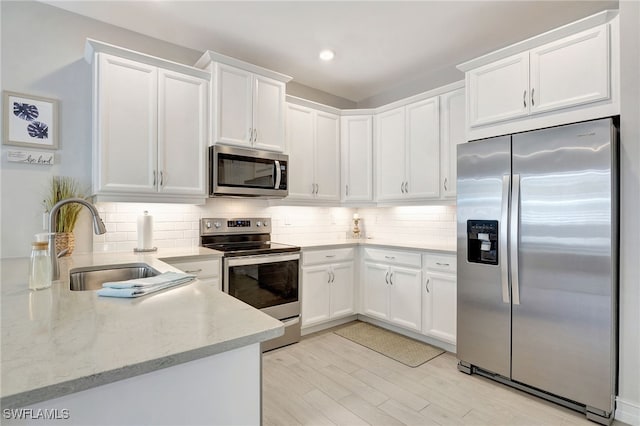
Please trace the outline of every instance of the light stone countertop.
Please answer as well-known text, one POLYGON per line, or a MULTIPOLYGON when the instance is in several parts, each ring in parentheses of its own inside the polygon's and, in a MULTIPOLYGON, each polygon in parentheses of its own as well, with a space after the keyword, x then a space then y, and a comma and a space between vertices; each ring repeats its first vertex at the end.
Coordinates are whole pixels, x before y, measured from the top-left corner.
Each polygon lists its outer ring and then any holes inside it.
POLYGON ((20 407, 205 357, 280 336, 284 330, 282 323, 254 308, 198 280, 142 297, 130 299, 98 297, 94 291, 69 291, 68 272, 70 268, 90 266, 144 262, 161 272, 178 270, 158 259, 164 258, 205 259, 221 258, 222 252, 196 247, 184 249, 163 249, 151 254, 135 254, 131 252, 78 254, 61 260, 61 281, 54 282, 51 288, 34 292, 28 289, 28 258, 4 259, 0 261, 2 280, 1 321, 1 404, 3 409, 20 407))
POLYGON ((305 240, 284 240, 278 239, 278 242, 300 246, 303 250, 322 249, 330 249, 335 248, 356 246, 375 247, 381 247, 395 249, 427 251, 439 254, 456 254, 456 248, 455 244, 444 244, 436 242, 424 241, 413 242, 407 241, 396 241, 377 239, 348 239, 336 241, 331 241, 325 242, 305 240))

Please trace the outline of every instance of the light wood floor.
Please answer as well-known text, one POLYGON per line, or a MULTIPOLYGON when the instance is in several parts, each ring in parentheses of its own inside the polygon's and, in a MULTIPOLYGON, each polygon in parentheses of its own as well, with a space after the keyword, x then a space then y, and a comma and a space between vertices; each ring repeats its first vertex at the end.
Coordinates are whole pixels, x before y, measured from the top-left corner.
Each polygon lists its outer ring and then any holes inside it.
POLYGON ((411 368, 339 336, 328 330, 302 338, 299 343, 263 354, 263 425, 525 425, 594 425, 581 414, 477 376, 469 376, 457 371, 455 354, 446 353, 416 368, 411 368))

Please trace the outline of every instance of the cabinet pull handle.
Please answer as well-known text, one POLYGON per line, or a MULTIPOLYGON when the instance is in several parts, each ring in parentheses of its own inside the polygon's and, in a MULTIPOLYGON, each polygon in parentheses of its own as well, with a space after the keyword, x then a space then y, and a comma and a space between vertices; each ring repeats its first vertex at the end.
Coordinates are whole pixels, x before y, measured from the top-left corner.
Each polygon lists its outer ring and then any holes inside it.
POLYGON ((409 193, 408 186, 408 182, 409 181, 405 182, 405 193, 409 194, 407 193, 409 193))
POLYGON ((254 129, 254 140, 253 138, 254 143, 257 142, 258 137, 258 133, 257 129, 258 128, 254 129))
POLYGON ((335 274, 332 270, 331 274, 332 276, 331 282, 332 284, 335 280, 335 274))
POLYGON ((328 284, 331 283, 331 271, 327 271, 328 276, 327 281, 328 284))
POLYGON ((393 281, 392 279, 394 274, 392 272, 389 276, 389 281, 391 285, 393 285, 393 281))
POLYGON ((162 170, 160 173, 160 186, 163 187, 164 185, 164 173, 162 170))
POLYGON ((425 285, 427 293, 430 293, 429 287, 428 286, 430 282, 430 281, 429 277, 426 281, 426 287, 425 285))
POLYGON ((401 185, 401 191, 404 195, 404 182, 402 182, 401 185))
POLYGON ((326 258, 333 258, 337 255, 325 255, 326 258))
POLYGON ((319 186, 320 185, 316 184, 315 185, 316 190, 315 188, 315 194, 317 195, 319 191, 319 186))
POLYGON ((444 183, 444 187, 445 191, 448 191, 447 183, 447 179, 445 176, 444 183))
POLYGON ((444 263, 436 262, 436 265, 441 266, 450 266, 450 264, 448 263, 444 263))
POLYGON ((385 258, 388 259, 392 260, 395 259, 395 256, 386 256, 385 254, 385 258))
POLYGON ((249 142, 252 143, 253 141, 253 128, 249 128, 249 137, 250 135, 249 142))
POLYGON ((525 109, 527 106, 526 100, 526 96, 527 90, 525 89, 523 93, 523 103, 525 109))
POLYGON ((349 187, 350 186, 346 185, 346 196, 350 195, 349 194, 349 187))
POLYGON ((183 272, 187 273, 196 274, 202 272, 202 271, 201 267, 200 269, 192 270, 186 270, 183 272))
POLYGON ((534 106, 535 106, 534 94, 535 88, 532 88, 531 93, 531 105, 534 106))
POLYGON ((157 178, 157 173, 155 169, 153 172, 153 184, 154 188, 156 186, 157 178))
POLYGON ((389 271, 387 271, 385 278, 386 283, 389 284, 389 271))

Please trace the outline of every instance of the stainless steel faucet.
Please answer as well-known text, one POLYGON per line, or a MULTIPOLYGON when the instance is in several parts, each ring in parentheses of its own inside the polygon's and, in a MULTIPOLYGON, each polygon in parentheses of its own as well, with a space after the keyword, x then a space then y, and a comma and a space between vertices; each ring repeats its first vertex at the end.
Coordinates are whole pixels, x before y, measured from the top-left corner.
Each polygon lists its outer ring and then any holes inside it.
POLYGON ((61 207, 67 204, 76 203, 86 206, 90 211, 93 217, 94 232, 99 235, 106 233, 106 228, 95 206, 89 202, 81 198, 69 198, 60 201, 54 205, 49 213, 49 252, 52 264, 52 281, 58 280, 60 274, 57 250, 55 244, 55 238, 57 226, 57 214, 61 207))

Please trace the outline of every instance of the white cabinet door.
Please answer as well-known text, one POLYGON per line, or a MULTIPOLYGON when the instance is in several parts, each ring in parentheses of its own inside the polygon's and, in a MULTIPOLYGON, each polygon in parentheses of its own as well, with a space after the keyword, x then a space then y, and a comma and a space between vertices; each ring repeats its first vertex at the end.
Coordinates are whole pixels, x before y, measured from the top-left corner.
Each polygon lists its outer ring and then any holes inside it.
POLYGON ((214 135, 214 143, 222 143, 250 147, 253 135, 253 123, 252 119, 253 109, 253 74, 249 72, 222 64, 217 64, 215 76, 214 112, 215 116, 214 135))
POLYGON ((457 145, 466 142, 465 105, 465 88, 449 92, 440 96, 440 125, 441 129, 440 140, 441 147, 440 152, 441 182, 440 183, 441 195, 445 198, 452 198, 456 196, 457 163, 457 145))
POLYGON ((434 97, 406 106, 406 168, 406 176, 405 193, 407 198, 439 198, 440 161, 439 152, 440 148, 439 131, 439 106, 438 97, 434 97))
POLYGON ((338 201, 340 197, 340 157, 339 134, 339 116, 319 111, 315 112, 315 141, 314 160, 315 181, 316 189, 315 198, 321 200, 334 201, 338 201))
POLYGON ((253 145, 255 148, 283 152, 285 140, 284 136, 285 120, 284 116, 285 106, 285 83, 262 76, 254 75, 254 84, 253 113, 254 140, 253 145))
POLYGON ((430 274, 425 281, 423 292, 423 333, 433 337, 450 343, 455 344, 456 340, 456 328, 457 310, 456 279, 455 275, 445 274, 430 274))
POLYGON ((388 318, 389 287, 388 278, 390 270, 388 266, 368 262, 364 262, 363 303, 364 314, 377 318, 387 320, 388 318))
POLYGON ((158 75, 158 167, 160 175, 158 181, 158 188, 160 192, 173 194, 205 195, 206 191, 205 177, 206 169, 206 154, 207 97, 208 85, 207 81, 195 77, 160 69, 158 75))
POLYGON ((422 319, 421 304, 421 270, 406 268, 392 267, 389 279, 390 286, 389 299, 389 320, 394 323, 403 327, 420 331, 422 319))
POLYGON ((157 68, 152 66, 106 54, 99 54, 97 90, 96 96, 97 108, 95 112, 97 121, 97 144, 94 148, 93 192, 121 192, 156 193, 157 153, 157 68))
POLYGON ((372 164, 373 160, 372 127, 373 119, 371 115, 363 115, 361 116, 345 116, 341 117, 342 172, 343 182, 341 190, 345 201, 371 201, 373 197, 373 173, 372 164))
POLYGON ((288 175, 289 197, 300 199, 313 199, 314 191, 314 120, 313 111, 308 108, 292 104, 287 104, 286 111, 286 133, 287 147, 289 154, 289 168, 288 175))
POLYGON ((466 86, 468 90, 468 113, 469 125, 473 127, 515 118, 528 115, 529 101, 529 52, 524 52, 478 68, 466 73, 466 86))
POLYGON ((402 107, 382 113, 376 116, 377 167, 376 169, 377 193, 377 200, 396 200, 402 198, 404 194, 403 190, 405 181, 405 109, 402 107))
POLYGON ((599 101, 610 98, 609 25, 605 24, 539 47, 530 51, 531 71, 531 101, 530 110, 532 114, 540 112, 549 111, 576 105, 599 101))
POLYGON ((331 310, 330 314, 331 318, 335 318, 352 314, 354 313, 354 262, 340 263, 332 265, 331 270, 333 277, 331 283, 331 310))
POLYGON ((302 277, 302 287, 301 291, 302 299, 301 309, 302 321, 302 327, 329 320, 330 318, 330 298, 331 280, 330 267, 326 265, 319 265, 321 266, 307 267, 303 268, 302 277))

